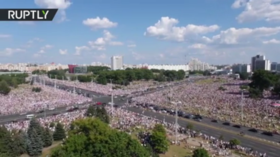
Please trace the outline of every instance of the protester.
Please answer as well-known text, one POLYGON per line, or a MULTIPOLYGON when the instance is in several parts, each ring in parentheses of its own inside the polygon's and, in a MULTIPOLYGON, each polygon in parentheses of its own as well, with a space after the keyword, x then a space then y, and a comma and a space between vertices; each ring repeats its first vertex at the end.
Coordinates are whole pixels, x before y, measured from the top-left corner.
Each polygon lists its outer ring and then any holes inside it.
MULTIPOLYGON (((167 131, 169 137, 174 135, 175 130, 176 126, 173 124, 140 114, 125 110, 121 108, 116 108, 112 109, 111 107, 106 107, 107 112, 111 114, 111 121, 110 126, 117 129, 124 131, 131 134, 134 128, 140 128, 147 131, 152 129, 156 124, 162 124, 166 127, 167 131)), ((220 156, 229 157, 231 153, 229 149, 229 142, 219 140, 214 137, 191 130, 187 130, 185 127, 178 126, 178 139, 180 143, 185 141, 190 138, 202 137, 205 141, 205 143, 209 143, 207 149, 212 153, 220 156)), ((50 130, 54 131, 55 127, 50 125, 53 123, 59 122, 65 126, 65 129, 69 129, 71 122, 84 117, 86 110, 79 110, 75 111, 43 118, 38 118, 38 120, 42 126, 48 127, 50 130)), ((10 131, 15 130, 21 130, 26 131, 29 125, 29 120, 22 121, 6 124, 5 125, 10 131)), ((238 146, 233 149, 241 151, 255 157, 265 157, 264 154, 260 153, 249 148, 247 148, 240 146, 238 146)), ((170 139, 173 144, 176 143, 170 139)))
POLYGON ((17 89, 13 89, 7 96, 1 95, 0 96, 0 114, 2 115, 6 115, 20 113, 24 113, 32 111, 39 111, 45 108, 47 108, 47 109, 60 107, 80 104, 91 101, 91 99, 81 96, 83 95, 72 94, 68 92, 50 87, 46 86, 39 85, 35 83, 34 86, 26 85, 21 86, 17 89), (39 87, 42 89, 41 92, 33 92, 32 89, 35 85, 35 87, 39 87))
POLYGON ((169 88, 146 95, 135 97, 131 100, 137 103, 142 103, 153 104, 161 106, 169 107, 174 109, 176 104, 177 104, 180 109, 188 113, 199 114, 215 119, 224 121, 228 121, 233 123, 245 125, 245 126, 259 129, 280 132, 279 109, 272 106, 275 102, 275 100, 269 99, 270 95, 266 90, 264 99, 255 99, 249 98, 246 91, 244 93, 244 98, 242 99, 240 88, 241 85, 248 82, 225 78, 223 79, 219 79, 210 83, 204 83, 202 82, 186 84, 179 86, 169 88), (169 101, 178 102, 182 102, 180 103, 172 103, 169 101), (242 109, 243 111, 243 122, 242 119, 242 109))

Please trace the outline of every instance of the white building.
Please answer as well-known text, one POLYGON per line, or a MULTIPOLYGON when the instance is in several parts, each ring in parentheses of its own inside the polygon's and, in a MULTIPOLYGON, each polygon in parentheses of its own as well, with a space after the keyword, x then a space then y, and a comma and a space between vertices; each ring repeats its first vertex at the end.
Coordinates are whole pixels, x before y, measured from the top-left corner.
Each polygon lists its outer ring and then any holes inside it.
POLYGON ((249 64, 236 64, 232 66, 232 73, 250 73, 251 71, 251 65, 249 64))
POLYGON ((167 70, 173 70, 178 71, 180 70, 187 71, 189 70, 189 66, 187 65, 179 65, 167 64, 164 64, 160 65, 149 65, 147 66, 149 70, 150 69, 167 70))
POLYGON ((257 70, 270 70, 271 68, 271 64, 269 60, 266 60, 264 55, 257 55, 253 57, 252 56, 251 62, 251 66, 252 72, 256 71, 257 70))
POLYGON ((212 70, 216 70, 217 68, 208 64, 209 63, 205 63, 197 59, 191 59, 189 63, 188 62, 189 68, 189 70, 192 71, 199 71, 212 70))
POLYGON ((111 69, 114 70, 119 70, 123 69, 123 57, 121 56, 112 56, 111 59, 111 69))

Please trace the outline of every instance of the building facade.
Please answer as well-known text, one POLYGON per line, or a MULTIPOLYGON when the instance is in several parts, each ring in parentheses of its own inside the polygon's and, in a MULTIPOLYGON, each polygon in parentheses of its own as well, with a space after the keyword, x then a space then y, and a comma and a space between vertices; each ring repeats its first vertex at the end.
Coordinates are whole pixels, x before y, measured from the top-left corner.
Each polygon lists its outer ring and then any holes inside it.
POLYGON ((233 74, 238 73, 250 73, 251 71, 251 65, 247 64, 236 64, 232 66, 232 73, 235 73, 233 74))
POLYGON ((123 57, 121 56, 112 56, 111 59, 111 69, 114 70, 122 70, 123 68, 123 57))
POLYGON ((78 66, 79 65, 68 65, 69 71, 68 69, 69 73, 74 73, 74 68, 78 66))
POLYGON ((79 74, 80 72, 80 74, 83 73, 87 73, 87 66, 78 66, 74 67, 74 72, 75 74, 79 74))
MULTIPOLYGON (((278 63, 276 62, 272 62, 271 65, 271 71, 278 71, 277 68, 278 63)), ((279 68, 279 70, 280 70, 280 69, 279 68)))
POLYGON ((148 65, 147 68, 150 69, 166 70, 171 70, 180 71, 178 70, 188 71, 189 69, 188 65, 187 64, 185 65, 177 65, 164 64, 160 65, 148 65))
POLYGON ((191 59, 189 63, 188 62, 189 68, 189 70, 192 71, 199 71, 212 70, 216 70, 217 68, 208 64, 209 63, 205 63, 197 59, 191 59))
POLYGON ((253 57, 252 56, 251 63, 251 68, 252 72, 253 72, 257 70, 269 70, 271 69, 271 65, 270 61, 266 59, 264 55, 257 55, 253 57))

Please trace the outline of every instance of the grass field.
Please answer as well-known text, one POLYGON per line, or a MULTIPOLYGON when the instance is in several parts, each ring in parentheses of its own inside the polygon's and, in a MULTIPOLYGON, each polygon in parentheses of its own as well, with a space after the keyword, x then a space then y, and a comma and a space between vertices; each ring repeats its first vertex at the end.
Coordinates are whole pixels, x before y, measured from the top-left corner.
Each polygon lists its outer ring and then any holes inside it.
POLYGON ((50 157, 51 151, 62 143, 63 142, 54 142, 53 145, 52 145, 49 147, 43 149, 43 153, 42 153, 41 157, 45 157, 49 156, 50 157))
POLYGON ((168 152, 164 154, 161 154, 160 157, 191 157, 192 153, 191 150, 189 150, 185 148, 183 148, 183 146, 174 145, 170 145, 168 152))

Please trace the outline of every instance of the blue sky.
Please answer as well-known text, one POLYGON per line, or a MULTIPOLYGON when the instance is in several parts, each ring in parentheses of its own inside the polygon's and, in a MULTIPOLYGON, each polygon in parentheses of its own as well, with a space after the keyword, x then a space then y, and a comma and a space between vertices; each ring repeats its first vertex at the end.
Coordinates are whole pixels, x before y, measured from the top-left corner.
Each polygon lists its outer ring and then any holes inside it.
POLYGON ((68 0, 11 0, 1 2, 1 8, 60 8, 53 22, 0 22, 0 63, 16 63, 20 62, 47 63, 53 62, 66 64, 70 63, 87 64, 94 62, 110 63, 110 57, 114 55, 123 55, 125 63, 134 64, 146 63, 151 64, 184 64, 191 58, 197 58, 205 62, 213 64, 236 63, 249 63, 251 55, 264 54, 272 61, 280 61, 280 7, 279 0, 236 0, 157 0, 68 0))

